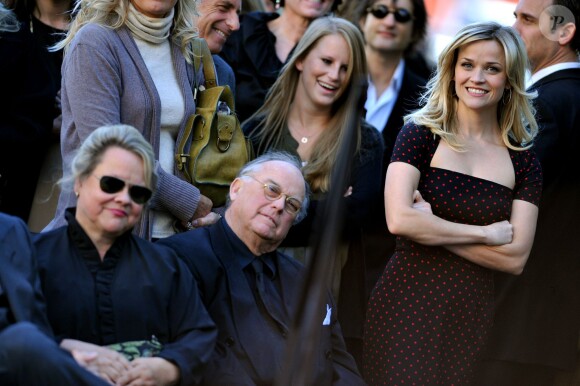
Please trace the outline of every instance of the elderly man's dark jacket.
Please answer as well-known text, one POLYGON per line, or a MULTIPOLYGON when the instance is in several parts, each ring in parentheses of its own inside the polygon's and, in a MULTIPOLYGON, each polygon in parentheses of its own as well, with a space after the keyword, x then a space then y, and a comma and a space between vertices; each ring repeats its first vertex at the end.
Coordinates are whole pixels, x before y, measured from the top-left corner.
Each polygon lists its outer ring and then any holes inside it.
MULTIPOLYGON (((263 348, 269 344, 261 329, 265 322, 241 266, 236 258, 239 254, 228 237, 225 219, 210 227, 198 229, 158 241, 173 248, 191 269, 198 282, 202 299, 208 311, 218 327, 218 346, 205 377, 205 385, 264 385, 274 383, 266 374, 271 374, 273 366, 278 366, 273 359, 263 354, 263 348)), ((310 385, 357 385, 364 384, 358 373, 354 360, 351 355, 347 353, 336 316, 334 304, 328 301, 333 310, 329 325, 322 326, 322 336, 316 347, 319 352, 315 356, 315 373, 310 385)), ((300 263, 276 251, 274 254, 280 277, 281 294, 289 315, 293 316, 297 313, 298 295, 306 270, 300 263)), ((323 325, 327 309, 321 311, 319 324, 323 325)))

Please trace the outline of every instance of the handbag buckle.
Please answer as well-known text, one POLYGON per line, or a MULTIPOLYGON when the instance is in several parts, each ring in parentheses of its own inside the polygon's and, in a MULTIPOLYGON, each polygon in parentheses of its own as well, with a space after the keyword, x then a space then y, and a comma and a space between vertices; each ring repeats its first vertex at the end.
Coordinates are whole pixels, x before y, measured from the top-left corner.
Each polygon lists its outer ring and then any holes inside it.
POLYGON ((222 152, 226 152, 229 148, 233 137, 233 128, 227 123, 222 126, 218 128, 218 136, 216 144, 217 148, 222 152))

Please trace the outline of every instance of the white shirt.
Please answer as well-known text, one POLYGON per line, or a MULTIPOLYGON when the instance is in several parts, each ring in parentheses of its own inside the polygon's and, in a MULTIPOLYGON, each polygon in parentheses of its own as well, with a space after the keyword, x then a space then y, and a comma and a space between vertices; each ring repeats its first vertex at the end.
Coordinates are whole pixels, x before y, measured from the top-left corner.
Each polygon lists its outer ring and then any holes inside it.
POLYGON ((567 69, 580 69, 580 62, 567 62, 565 63, 560 63, 553 65, 549 66, 538 71, 532 75, 528 82, 528 89, 530 87, 540 80, 555 72, 567 69))
POLYGON ((367 92, 367 99, 365 104, 365 108, 367 112, 365 119, 373 126, 382 132, 389 118, 401 88, 403 79, 405 65, 405 61, 402 59, 397 66, 389 85, 381 95, 377 95, 377 90, 369 76, 369 86, 367 92))

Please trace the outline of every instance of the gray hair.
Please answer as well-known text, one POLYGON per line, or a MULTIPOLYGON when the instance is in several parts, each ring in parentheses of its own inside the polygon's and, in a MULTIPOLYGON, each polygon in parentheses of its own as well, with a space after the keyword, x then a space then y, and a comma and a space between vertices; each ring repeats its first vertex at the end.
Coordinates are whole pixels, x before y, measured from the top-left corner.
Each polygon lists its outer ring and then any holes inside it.
POLYGON ((133 153, 143 160, 145 184, 154 192, 157 184, 157 175, 155 171, 155 156, 151 145, 142 135, 138 130, 131 126, 122 124, 102 126, 91 133, 84 141, 72 161, 70 176, 60 181, 61 185, 73 184, 75 180, 83 180, 92 174, 97 165, 102 161, 102 157, 106 150, 112 147, 118 147, 133 153))
MULTIPOLYGON (((306 216, 308 207, 310 200, 311 189, 308 183, 304 178, 301 161, 296 157, 287 152, 279 151, 269 151, 244 165, 238 173, 237 178, 247 176, 261 168, 263 164, 273 161, 278 161, 288 163, 297 169, 300 173, 304 182, 304 189, 305 193, 301 208, 294 220, 293 224, 296 224, 303 220, 306 216)), ((226 206, 230 206, 230 198, 228 193, 226 206)))

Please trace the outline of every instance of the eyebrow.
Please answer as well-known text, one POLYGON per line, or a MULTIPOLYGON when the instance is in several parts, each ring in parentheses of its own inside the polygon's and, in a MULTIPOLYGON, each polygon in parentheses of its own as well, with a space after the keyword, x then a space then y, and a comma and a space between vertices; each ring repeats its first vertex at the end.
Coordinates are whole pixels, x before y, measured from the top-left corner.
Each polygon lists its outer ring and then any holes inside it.
MULTIPOLYGON (((493 64, 502 66, 501 65, 503 64, 500 62, 489 61, 484 63, 488 65, 493 64)), ((464 60, 468 61, 473 62, 474 60, 468 57, 460 57, 459 60, 464 60)))
POLYGON ((538 20, 538 18, 528 13, 524 12, 519 12, 519 15, 517 11, 514 11, 513 14, 517 19, 518 17, 519 16, 527 19, 538 20))

